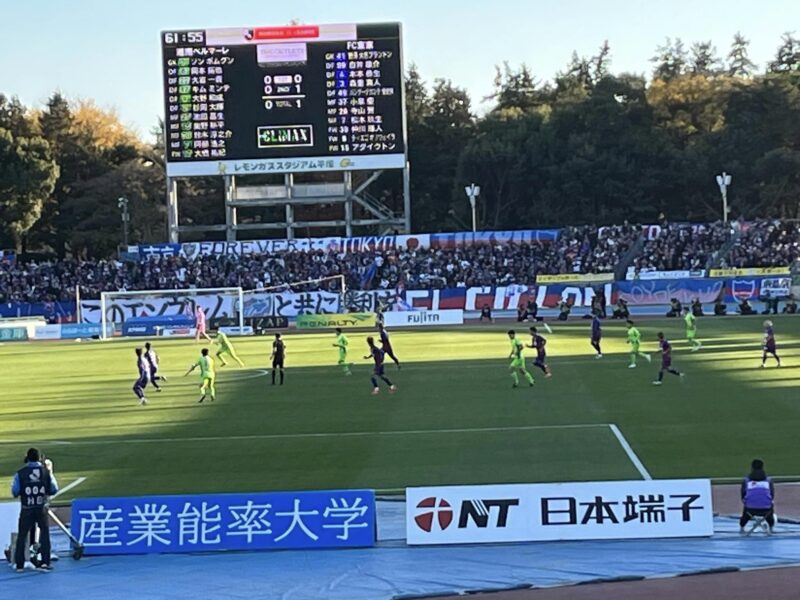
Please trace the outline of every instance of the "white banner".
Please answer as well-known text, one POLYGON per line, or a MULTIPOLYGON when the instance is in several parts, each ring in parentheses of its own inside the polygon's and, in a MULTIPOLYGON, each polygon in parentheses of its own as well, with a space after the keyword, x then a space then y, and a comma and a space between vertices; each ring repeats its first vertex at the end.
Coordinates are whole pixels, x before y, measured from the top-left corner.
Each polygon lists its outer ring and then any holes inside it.
POLYGON ((384 324, 389 327, 406 327, 423 326, 452 325, 463 324, 464 320, 464 311, 459 309, 452 309, 448 310, 419 310, 394 312, 388 312, 384 313, 384 324))
POLYGON ((649 280, 672 279, 702 278, 706 277, 707 273, 704 269, 696 270, 683 270, 661 271, 636 271, 635 267, 628 267, 626 274, 626 280, 630 281, 635 280, 649 280))
POLYGON ((61 339, 61 324, 49 324, 47 325, 39 325, 34 328, 34 332, 33 339, 40 340, 56 340, 61 339))
POLYGON ((463 486, 406 488, 406 519, 408 545, 639 538, 690 537, 712 536, 713 532, 713 516, 710 480, 704 479, 664 480, 463 486))
POLYGON ((160 336, 165 337, 179 337, 188 338, 195 337, 196 333, 196 327, 166 327, 160 330, 160 336))
MULTIPOLYGON (((133 317, 179 315, 194 315, 196 306, 201 306, 205 312, 208 319, 235 318, 237 314, 238 297, 228 294, 194 294, 186 291, 167 296, 162 295, 154 296, 148 296, 144 295, 124 298, 116 298, 108 300, 106 304, 106 317, 108 323, 121 323, 133 317)), ((101 304, 99 300, 81 300, 81 317, 83 323, 101 323, 101 304)))

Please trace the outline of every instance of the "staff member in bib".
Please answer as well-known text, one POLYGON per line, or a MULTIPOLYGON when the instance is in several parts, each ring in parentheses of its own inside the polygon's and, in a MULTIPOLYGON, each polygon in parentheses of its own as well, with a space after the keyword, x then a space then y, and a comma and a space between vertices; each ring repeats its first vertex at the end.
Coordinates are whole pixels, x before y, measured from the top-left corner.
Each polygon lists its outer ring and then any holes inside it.
POLYGON ((11 486, 12 496, 20 498, 21 506, 18 528, 18 534, 15 551, 16 572, 23 572, 25 563, 26 549, 30 532, 34 526, 38 526, 40 533, 40 546, 42 557, 42 563, 39 568, 43 570, 50 570, 51 549, 48 516, 46 506, 47 497, 54 495, 58 492, 57 482, 54 476, 40 461, 39 451, 35 448, 30 448, 26 455, 25 466, 16 473, 11 486))
POLYGON ((750 474, 743 481, 741 487, 741 496, 744 507, 740 523, 740 532, 744 532, 745 525, 755 516, 764 516, 771 534, 775 523, 774 512, 774 499, 775 495, 774 484, 766 475, 763 461, 758 458, 752 461, 750 474))

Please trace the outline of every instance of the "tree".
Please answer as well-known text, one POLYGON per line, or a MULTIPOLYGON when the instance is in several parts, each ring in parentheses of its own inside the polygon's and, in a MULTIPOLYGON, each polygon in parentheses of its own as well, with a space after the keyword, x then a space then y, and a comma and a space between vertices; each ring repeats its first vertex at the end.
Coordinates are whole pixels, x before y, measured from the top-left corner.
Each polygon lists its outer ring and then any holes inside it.
POLYGON ((53 190, 58 173, 58 168, 51 156, 47 142, 42 137, 15 137, 8 129, 0 129, 0 218, 0 230, 4 238, 12 243, 17 252, 21 252, 23 236, 39 219, 44 201, 53 190))
POLYGON ((694 43, 691 48, 691 55, 689 67, 690 72, 696 75, 709 76, 719 72, 720 68, 720 61, 716 54, 716 49, 710 41, 694 43))
POLYGON ((509 109, 515 109, 525 112, 533 112, 539 110, 548 102, 549 90, 538 84, 528 66, 523 63, 516 69, 511 68, 506 61, 502 67, 495 65, 495 77, 493 83, 494 90, 492 94, 486 97, 485 100, 492 100, 496 102, 494 111, 503 111, 509 109))
POLYGON ((668 37, 664 44, 658 47, 655 56, 650 59, 655 65, 653 72, 653 79, 657 79, 668 81, 677 78, 685 72, 687 63, 687 54, 682 41, 677 37, 674 43, 668 37))
POLYGON ((727 72, 729 76, 743 78, 750 78, 757 67, 749 58, 749 46, 750 42, 738 31, 734 36, 728 56, 728 68, 727 72))
POLYGON ((800 41, 791 33, 785 33, 782 37, 782 42, 777 51, 775 59, 769 63, 769 71, 773 73, 785 73, 798 71, 800 68, 800 41))

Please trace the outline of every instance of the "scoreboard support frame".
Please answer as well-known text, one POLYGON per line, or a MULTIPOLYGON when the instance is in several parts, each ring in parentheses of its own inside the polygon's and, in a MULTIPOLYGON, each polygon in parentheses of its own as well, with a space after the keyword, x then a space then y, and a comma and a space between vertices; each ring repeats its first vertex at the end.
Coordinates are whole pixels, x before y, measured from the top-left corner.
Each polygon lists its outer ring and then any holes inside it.
POLYGON ((371 171, 358 171, 366 177, 356 186, 352 170, 326 171, 342 178, 322 185, 334 188, 329 193, 314 194, 314 186, 319 184, 296 183, 295 177, 304 173, 284 173, 282 184, 248 186, 241 185, 254 175, 222 175, 224 190, 225 223, 208 225, 180 225, 179 220, 179 178, 166 176, 168 235, 170 243, 180 243, 182 233, 225 232, 226 241, 237 241, 239 232, 284 230, 286 239, 295 239, 297 229, 321 228, 339 228, 345 236, 350 237, 357 234, 356 229, 377 227, 380 234, 397 228, 405 233, 411 233, 410 167, 407 160, 402 171, 403 204, 401 212, 397 213, 378 199, 368 193, 367 189, 386 169, 371 171), (344 219, 296 221, 295 216, 295 206, 343 204, 344 219), (239 223, 238 209, 246 207, 283 207, 283 221, 252 223, 239 223), (246 198, 240 198, 240 192, 246 192, 246 198), (357 208, 362 216, 356 217, 357 208))

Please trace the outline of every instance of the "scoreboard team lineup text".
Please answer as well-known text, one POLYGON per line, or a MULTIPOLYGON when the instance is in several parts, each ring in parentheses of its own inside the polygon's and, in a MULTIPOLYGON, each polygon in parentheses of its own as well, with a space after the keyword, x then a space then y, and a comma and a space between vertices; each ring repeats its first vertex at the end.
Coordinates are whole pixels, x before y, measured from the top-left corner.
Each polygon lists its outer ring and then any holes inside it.
POLYGON ((300 165, 296 170, 305 171, 353 168, 403 168, 406 151, 403 100, 403 73, 400 24, 393 23, 230 28, 162 32, 163 74, 164 78, 167 170, 169 176, 232 174, 264 171, 287 172, 286 164, 300 165))

